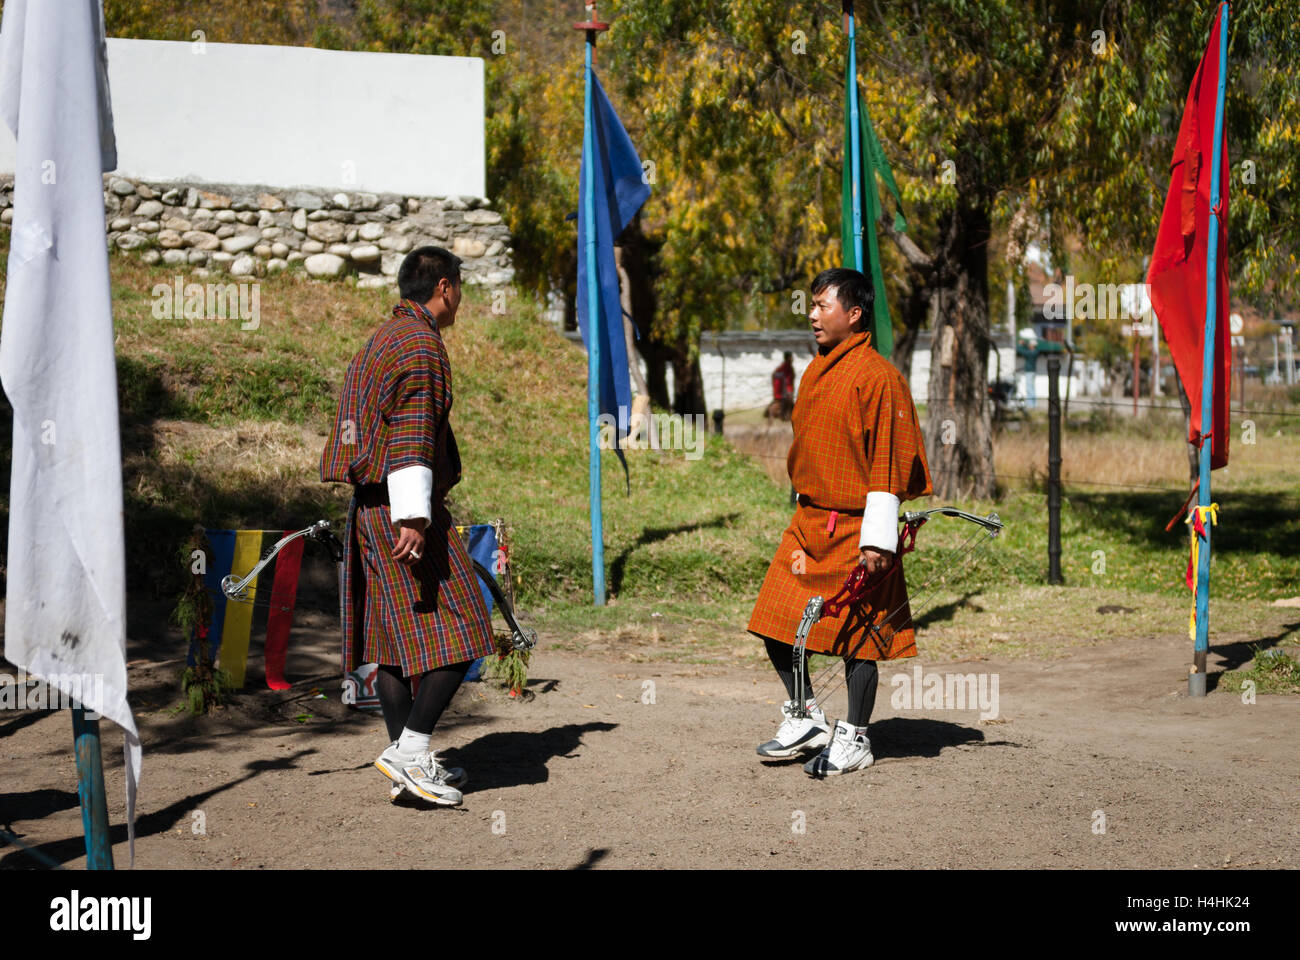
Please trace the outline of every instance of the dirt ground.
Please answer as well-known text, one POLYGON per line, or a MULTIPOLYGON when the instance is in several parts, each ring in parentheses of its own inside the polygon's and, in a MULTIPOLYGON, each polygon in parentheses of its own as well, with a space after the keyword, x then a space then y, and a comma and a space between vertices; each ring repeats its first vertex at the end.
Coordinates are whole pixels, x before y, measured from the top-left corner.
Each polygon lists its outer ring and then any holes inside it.
MULTIPOLYGON (((776 729, 782 692, 772 673, 755 667, 648 663, 547 650, 545 635, 532 663, 529 697, 516 702, 485 683, 464 686, 435 734, 435 748, 470 774, 463 807, 456 809, 389 803, 386 781, 370 764, 385 745, 382 720, 340 704, 333 634, 328 616, 310 613, 296 625, 288 667, 292 691, 266 691, 258 659, 251 660, 247 688, 226 708, 199 720, 173 711, 180 663, 173 643, 133 643, 128 653, 132 698, 144 741, 144 773, 137 825, 137 868, 612 867, 1239 868, 1300 866, 1299 696, 1260 696, 1253 706, 1222 690, 1192 702, 1175 667, 1186 659, 1185 640, 1118 639, 1054 657, 936 663, 905 661, 885 667, 870 733, 877 762, 868 770, 825 781, 812 780, 796 762, 761 763, 753 749, 776 729), (977 710, 909 709, 891 704, 894 673, 977 673, 998 677, 999 716, 985 723, 977 710)), ((68 713, 27 711, 0 714, 0 824, 46 856, 75 869, 85 865, 68 713)), ((106 777, 117 864, 127 865, 120 733, 104 722, 106 777)), ((0 846, 0 868, 31 868, 29 853, 0 846)))

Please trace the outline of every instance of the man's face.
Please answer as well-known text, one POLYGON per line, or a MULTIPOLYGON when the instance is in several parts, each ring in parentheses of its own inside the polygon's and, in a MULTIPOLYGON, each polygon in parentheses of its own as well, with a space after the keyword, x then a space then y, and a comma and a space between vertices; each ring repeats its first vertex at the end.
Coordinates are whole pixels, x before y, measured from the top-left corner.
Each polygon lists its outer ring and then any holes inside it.
POLYGON ((837 298, 837 291, 835 287, 828 287, 813 297, 813 305, 809 317, 815 339, 820 347, 831 349, 858 331, 862 311, 858 306, 846 312, 837 298))

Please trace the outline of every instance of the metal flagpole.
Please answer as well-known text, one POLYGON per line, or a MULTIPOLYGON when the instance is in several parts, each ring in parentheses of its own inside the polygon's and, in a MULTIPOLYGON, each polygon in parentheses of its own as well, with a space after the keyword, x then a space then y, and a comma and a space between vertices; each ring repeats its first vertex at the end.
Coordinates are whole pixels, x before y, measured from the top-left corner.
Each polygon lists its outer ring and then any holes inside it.
POLYGON ((852 217, 855 266, 858 271, 870 275, 870 271, 863 259, 863 228, 862 165, 860 133, 860 121, 857 78, 855 18, 853 8, 853 0, 844 0, 843 6, 844 18, 844 29, 848 37, 848 59, 850 79, 847 92, 850 116, 851 167, 852 177, 852 217))
POLYGON ((1060 357, 1054 354, 1047 359, 1049 396, 1048 409, 1049 430, 1048 457, 1049 476, 1048 489, 1048 536, 1049 584, 1058 585, 1063 584, 1060 561, 1061 553, 1060 530, 1061 486, 1060 476, 1061 468, 1061 411, 1059 385, 1060 357))
MULTIPOLYGON (((1211 474, 1217 293, 1217 268, 1219 231, 1220 177, 1226 71, 1228 3, 1220 4, 1219 61, 1211 174, 1209 232, 1207 240, 1206 311, 1201 404, 1201 427, 1202 443, 1200 448, 1198 504, 1203 509, 1211 505, 1211 474)), ((1196 632, 1193 670, 1189 675, 1189 696, 1200 697, 1206 696, 1206 662, 1208 647, 1209 574, 1212 524, 1204 517, 1203 524, 1205 541, 1198 552, 1196 607, 1196 632)))
POLYGON ((584 118, 583 162, 587 174, 583 198, 588 336, 589 485, 592 546, 592 571, 594 606, 605 606, 605 584, 599 431, 600 356, 598 324, 600 319, 596 248, 594 181, 594 118, 592 88, 594 51, 597 33, 608 29, 608 24, 597 22, 595 1, 586 4, 589 20, 572 26, 585 31, 584 118))
POLYGON ((88 870, 114 870, 104 784, 99 719, 97 714, 87 712, 79 702, 72 707, 76 764, 78 775, 78 793, 82 814, 88 870))

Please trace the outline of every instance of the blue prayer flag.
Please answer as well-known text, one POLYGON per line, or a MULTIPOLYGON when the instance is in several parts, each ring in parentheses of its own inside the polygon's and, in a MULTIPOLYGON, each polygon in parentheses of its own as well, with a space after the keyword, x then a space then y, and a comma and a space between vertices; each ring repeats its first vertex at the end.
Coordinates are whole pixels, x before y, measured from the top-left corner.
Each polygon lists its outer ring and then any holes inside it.
POLYGON ((590 322, 587 293, 586 218, 578 212, 578 251, 577 314, 584 342, 590 352, 593 327, 599 339, 599 413, 613 417, 620 440, 627 432, 631 409, 631 387, 614 250, 614 243, 651 193, 638 155, 593 70, 589 76, 593 96, 594 136, 593 150, 594 170, 588 171, 585 156, 580 175, 580 196, 585 198, 589 176, 593 186, 599 318, 594 325, 590 322))

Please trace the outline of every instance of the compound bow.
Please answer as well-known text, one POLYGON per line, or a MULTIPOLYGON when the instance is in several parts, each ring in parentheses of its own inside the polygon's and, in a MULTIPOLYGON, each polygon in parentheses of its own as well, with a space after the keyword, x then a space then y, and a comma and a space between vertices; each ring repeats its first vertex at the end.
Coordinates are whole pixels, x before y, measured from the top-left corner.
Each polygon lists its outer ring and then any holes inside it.
MULTIPOLYGON (((276 542, 246 575, 238 578, 228 574, 221 582, 222 591, 229 599, 245 603, 254 603, 247 597, 247 588, 272 559, 289 543, 301 537, 307 537, 323 544, 329 549, 333 561, 340 565, 340 598, 344 573, 341 568, 343 557, 343 544, 332 531, 329 521, 321 520, 304 529, 288 534, 276 542)), ((512 608, 492 573, 477 561, 471 561, 478 576, 486 584, 511 631, 513 649, 526 652, 536 646, 537 636, 534 630, 521 626, 515 618, 512 608)))
POLYGON ((238 578, 229 574, 221 580, 222 592, 230 599, 243 602, 251 602, 246 595, 247 588, 271 560, 289 543, 301 537, 307 537, 323 544, 329 549, 334 562, 341 563, 343 554, 343 545, 332 532, 329 521, 321 520, 304 529, 288 534, 277 541, 245 576, 238 578))
MULTIPOLYGON (((803 718, 810 716, 806 703, 806 643, 813 626, 825 615, 835 616, 859 601, 887 577, 896 574, 901 575, 902 556, 915 548, 917 533, 932 515, 941 515, 967 520, 979 526, 969 539, 953 550, 957 562, 968 561, 978 547, 982 548, 1002 531, 1003 523, 995 512, 983 517, 950 506, 942 506, 926 510, 905 512, 902 518, 904 526, 892 562, 872 576, 861 563, 851 572, 841 589, 829 601, 818 595, 809 599, 797 630, 793 656, 796 689, 794 715, 803 718)), ((846 663, 855 657, 869 639, 883 639, 879 631, 913 602, 910 597, 876 623, 868 622, 858 643, 844 655, 846 663)), ((926 592, 935 579, 950 574, 953 564, 946 564, 917 589, 916 599, 929 597, 916 610, 921 612, 932 601, 934 591, 926 592)), ((816 686, 824 682, 836 665, 832 664, 807 683, 816 696, 816 686)), ((845 679, 841 676, 838 682, 823 691, 823 704, 845 679)))

